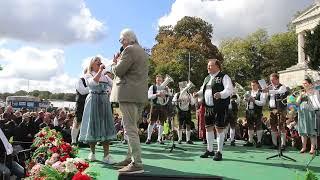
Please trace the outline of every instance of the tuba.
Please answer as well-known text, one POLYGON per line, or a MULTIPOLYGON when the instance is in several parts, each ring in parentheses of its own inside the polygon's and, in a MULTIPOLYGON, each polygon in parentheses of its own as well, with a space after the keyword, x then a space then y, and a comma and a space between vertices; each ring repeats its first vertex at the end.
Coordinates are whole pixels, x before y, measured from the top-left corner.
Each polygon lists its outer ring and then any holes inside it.
POLYGON ((165 92, 163 93, 167 95, 166 96, 165 98, 159 97, 158 98, 158 103, 161 105, 166 105, 169 101, 170 97, 168 96, 172 96, 171 92, 167 87, 167 86, 170 82, 174 82, 174 80, 168 75, 167 74, 164 80, 161 84, 159 88, 158 87, 158 91, 163 92, 165 92))
POLYGON ((190 98, 190 97, 187 92, 193 87, 195 87, 195 86, 190 80, 186 87, 182 90, 181 91, 179 96, 178 103, 179 108, 183 111, 187 111, 189 110, 190 98))

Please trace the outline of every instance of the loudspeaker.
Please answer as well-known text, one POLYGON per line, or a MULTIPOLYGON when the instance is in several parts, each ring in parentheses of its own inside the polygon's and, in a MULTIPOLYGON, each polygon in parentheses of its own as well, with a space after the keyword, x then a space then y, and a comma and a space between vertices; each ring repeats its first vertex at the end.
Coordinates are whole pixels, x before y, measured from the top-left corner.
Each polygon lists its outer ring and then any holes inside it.
POLYGON ((138 174, 119 174, 118 179, 119 180, 221 180, 224 178, 217 176, 182 176, 168 175, 164 175, 138 174))

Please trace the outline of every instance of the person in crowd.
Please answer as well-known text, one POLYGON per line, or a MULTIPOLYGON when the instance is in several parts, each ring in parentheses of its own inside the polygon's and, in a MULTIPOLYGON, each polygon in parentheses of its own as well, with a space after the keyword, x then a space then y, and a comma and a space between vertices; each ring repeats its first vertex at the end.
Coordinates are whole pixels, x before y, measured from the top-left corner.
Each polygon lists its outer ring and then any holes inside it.
POLYGON ((199 157, 203 158, 207 158, 210 156, 214 156, 213 160, 218 161, 222 160, 222 154, 225 132, 224 134, 225 122, 225 117, 230 101, 230 96, 233 91, 233 87, 231 79, 227 74, 221 72, 221 62, 216 59, 209 59, 207 67, 209 75, 204 79, 204 82, 201 88, 198 92, 194 94, 195 97, 202 96, 204 100, 205 108, 206 135, 207 139, 207 149, 204 154, 199 157), (215 127, 217 134, 217 151, 218 152, 214 153, 213 148, 214 132, 213 130, 215 127))
POLYGON ((149 124, 148 122, 148 119, 145 117, 143 117, 143 119, 141 123, 139 125, 139 129, 143 131, 144 133, 147 129, 149 124))
POLYGON ((302 84, 304 89, 301 92, 297 99, 297 103, 299 103, 300 107, 298 111, 298 131, 301 137, 302 144, 302 148, 299 153, 303 153, 307 151, 307 139, 309 136, 311 143, 310 154, 314 154, 316 150, 317 146, 317 136, 319 136, 319 132, 320 124, 316 122, 319 115, 318 111, 320 106, 319 101, 320 100, 319 91, 313 88, 313 84, 311 80, 309 79, 305 79, 302 84))
POLYGON ((22 121, 18 126, 19 131, 17 133, 17 140, 20 141, 25 142, 25 143, 21 145, 25 148, 27 148, 32 144, 29 142, 32 142, 34 138, 34 135, 38 132, 38 128, 35 123, 31 118, 32 118, 29 112, 26 113, 22 115, 22 121))
POLYGON ((3 118, 5 122, 13 120, 15 120, 16 116, 14 115, 14 111, 12 106, 7 106, 5 111, 2 117, 3 117, 3 118))
POLYGON ((13 159, 13 148, 11 144, 9 142, 5 133, 0 128, 0 141, 1 139, 0 146, 0 175, 2 178, 0 179, 6 180, 10 180, 11 175, 15 175, 17 178, 15 179, 19 180, 25 177, 24 168, 15 161, 13 159))
POLYGON ((120 42, 124 49, 120 55, 114 57, 113 64, 111 69, 115 77, 111 95, 112 102, 118 102, 121 113, 123 117, 123 124, 124 132, 128 139, 128 152, 125 160, 116 164, 117 167, 124 167, 119 169, 119 173, 140 173, 144 172, 141 156, 141 148, 137 125, 139 121, 144 105, 147 101, 148 82, 148 61, 149 57, 142 47, 139 45, 138 40, 134 32, 129 29, 124 29, 120 34, 120 42))
POLYGON ((47 112, 45 113, 44 114, 43 122, 39 125, 39 129, 41 129, 45 127, 50 127, 48 128, 52 129, 54 128, 51 117, 51 113, 47 112))
POLYGON ((67 114, 65 110, 61 109, 59 112, 58 116, 55 117, 57 118, 55 118, 53 123, 54 125, 54 129, 56 129, 56 130, 61 132, 63 128, 65 120, 66 120, 67 116, 67 114))
POLYGON ((43 124, 44 114, 46 114, 42 111, 39 111, 38 114, 37 118, 35 120, 35 124, 39 127, 42 122, 43 124))
POLYGON ((12 121, 16 122, 14 123, 18 125, 22 122, 22 113, 19 111, 15 111, 14 113, 15 119, 12 121))
POLYGON ((248 124, 248 140, 244 146, 249 146, 249 147, 253 146, 254 127, 255 128, 256 128, 257 135, 257 139, 256 148, 260 148, 262 145, 261 141, 263 133, 262 126, 262 115, 263 117, 262 109, 266 102, 266 94, 261 91, 257 80, 253 80, 252 82, 251 80, 251 91, 246 95, 248 95, 245 99, 247 103, 246 112, 246 117, 248 124))
POLYGON ((90 152, 87 158, 91 161, 96 161, 95 150, 96 142, 100 142, 103 146, 104 151, 103 162, 107 164, 113 164, 114 160, 109 153, 109 145, 110 141, 116 138, 116 134, 114 126, 113 118, 111 109, 111 105, 109 99, 109 94, 107 91, 110 85, 111 79, 103 75, 103 70, 105 69, 105 65, 101 63, 101 58, 97 56, 91 59, 87 72, 86 82, 89 89, 89 93, 86 99, 84 109, 80 130, 79 139, 80 142, 88 143, 90 147, 90 152))

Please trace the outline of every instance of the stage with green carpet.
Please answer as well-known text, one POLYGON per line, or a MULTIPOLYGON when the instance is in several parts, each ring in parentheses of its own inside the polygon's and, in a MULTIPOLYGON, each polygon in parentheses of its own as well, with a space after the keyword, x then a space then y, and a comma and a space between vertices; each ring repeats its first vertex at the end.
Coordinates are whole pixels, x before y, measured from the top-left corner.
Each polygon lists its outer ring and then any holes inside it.
MULTIPOLYGON (((277 157, 270 160, 266 160, 267 157, 277 154, 277 150, 271 150, 267 145, 262 148, 248 147, 242 147, 243 141, 237 141, 235 147, 230 146, 227 141, 223 153, 223 161, 213 161, 212 158, 203 159, 198 156, 203 153, 206 146, 201 142, 197 142, 193 145, 185 144, 177 144, 177 146, 187 149, 187 151, 175 150, 171 153, 164 148, 172 144, 170 141, 166 141, 166 145, 153 144, 149 145, 142 143, 142 152, 145 174, 160 175, 172 175, 195 176, 220 176, 224 179, 240 180, 271 180, 300 180, 304 179, 306 166, 312 157, 309 153, 300 154, 298 150, 288 148, 283 154, 296 160, 297 162, 282 159, 277 157)), ((118 171, 109 165, 106 165, 100 161, 90 163, 89 171, 97 173, 97 179, 118 180, 118 171)), ((123 160, 127 151, 127 146, 119 142, 114 142, 110 149, 113 157, 117 162, 123 160)), ((314 160, 310 163, 309 168, 320 180, 320 156, 316 156, 314 160)), ((86 159, 90 148, 79 148, 79 156, 86 159)), ((97 146, 96 154, 97 160, 102 160, 103 152, 102 146, 97 146)))

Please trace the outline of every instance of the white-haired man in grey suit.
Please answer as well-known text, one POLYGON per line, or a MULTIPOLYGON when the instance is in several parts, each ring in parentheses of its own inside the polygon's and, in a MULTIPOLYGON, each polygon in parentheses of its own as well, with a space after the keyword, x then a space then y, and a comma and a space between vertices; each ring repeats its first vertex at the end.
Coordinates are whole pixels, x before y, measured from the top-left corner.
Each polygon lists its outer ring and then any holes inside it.
POLYGON ((111 69, 115 76, 113 87, 111 93, 111 102, 119 102, 119 107, 123 117, 123 125, 125 133, 128 138, 128 151, 126 159, 116 164, 115 166, 120 167, 119 173, 140 173, 144 172, 141 157, 141 150, 137 124, 141 116, 144 104, 148 101, 147 95, 148 89, 148 85, 147 81, 148 77, 148 55, 140 45, 134 32, 129 29, 124 29, 120 34, 120 42, 124 49, 120 54, 115 55, 113 62, 114 62, 111 69))

